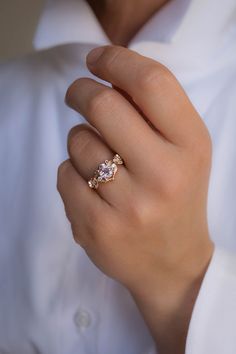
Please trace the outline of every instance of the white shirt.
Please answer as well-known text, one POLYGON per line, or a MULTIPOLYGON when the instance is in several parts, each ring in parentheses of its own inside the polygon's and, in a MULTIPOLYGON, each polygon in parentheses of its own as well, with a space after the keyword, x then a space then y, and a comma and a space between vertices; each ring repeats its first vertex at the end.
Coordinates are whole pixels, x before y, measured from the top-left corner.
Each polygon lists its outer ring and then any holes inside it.
MULTIPOLYGON (((85 56, 91 48, 109 41, 85 0, 50 0, 46 5, 39 24, 35 39, 36 52, 21 59, 2 64, 0 68, 0 158, 1 167, 0 198, 0 354, 136 354, 155 353, 154 343, 138 310, 128 291, 118 283, 102 274, 91 262, 80 247, 74 243, 62 202, 56 188, 57 166, 67 157, 66 146, 67 133, 71 127, 84 121, 83 117, 67 108, 64 103, 65 91, 72 81, 81 76, 91 76, 85 65, 85 56)), ((236 122, 236 5, 235 0, 173 0, 149 20, 131 41, 128 47, 161 62, 170 68, 180 81, 204 120, 212 136, 214 152, 209 194, 208 215, 211 236, 217 246, 199 293, 192 316, 187 341, 186 354, 236 354, 235 330, 236 326, 236 256, 229 251, 236 251, 236 153, 235 144, 236 122)))

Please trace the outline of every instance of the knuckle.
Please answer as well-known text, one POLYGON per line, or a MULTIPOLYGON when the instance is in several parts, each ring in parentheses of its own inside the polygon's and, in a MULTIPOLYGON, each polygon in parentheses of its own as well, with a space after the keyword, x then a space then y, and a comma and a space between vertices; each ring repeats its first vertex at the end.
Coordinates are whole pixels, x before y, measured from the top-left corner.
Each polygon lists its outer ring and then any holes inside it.
POLYGON ((83 88, 83 86, 87 84, 90 79, 85 77, 80 77, 70 84, 70 85, 67 90, 65 96, 65 102, 68 106, 77 110, 79 109, 79 104, 78 97, 79 93, 83 88))
POLYGON ((65 101, 68 106, 73 106, 74 97, 76 93, 78 84, 78 80, 80 79, 78 79, 74 81, 68 88, 65 95, 65 101))
POLYGON ((89 130, 87 129, 83 129, 76 126, 71 129, 68 136, 68 150, 70 155, 73 155, 78 153, 79 154, 86 150, 91 140, 91 134, 89 130))
POLYGON ((88 104, 88 113, 91 117, 92 118, 97 116, 100 112, 102 113, 107 105, 111 105, 114 100, 115 93, 114 93, 112 89, 106 88, 107 89, 102 89, 97 92, 91 99, 88 104))
POLYGON ((91 207, 91 208, 88 212, 89 219, 87 225, 87 229, 89 236, 93 241, 100 242, 105 239, 106 239, 108 235, 110 237, 112 233, 111 228, 111 224, 110 220, 108 216, 101 216, 101 215, 96 208, 91 207))
POLYGON ((175 163, 164 172, 160 184, 160 190, 161 194, 164 199, 169 201, 178 200, 181 195, 186 194, 186 189, 189 183, 188 178, 189 180, 188 172, 187 174, 186 167, 186 163, 184 162, 180 162, 179 160, 178 165, 175 163))
POLYGON ((150 199, 148 204, 144 201, 140 202, 130 202, 129 207, 130 212, 129 213, 129 217, 133 224, 134 223, 136 225, 143 226, 149 223, 153 210, 150 199))
POLYGON ((71 229, 73 237, 75 242, 83 248, 86 249, 87 245, 87 238, 85 237, 84 236, 79 225, 75 224, 76 223, 71 223, 71 229))
POLYGON ((116 67, 116 63, 120 61, 120 58, 123 54, 125 50, 125 49, 121 47, 116 47, 110 46, 105 49, 104 58, 104 62, 102 63, 106 71, 110 72, 115 65, 116 67))
POLYGON ((58 175, 59 177, 64 176, 64 175, 71 166, 71 164, 69 160, 66 160, 64 161, 59 165, 58 170, 58 175))
POLYGON ((168 83, 172 75, 168 69, 160 64, 151 64, 153 65, 149 65, 142 70, 140 74, 140 76, 138 80, 138 85, 141 89, 142 90, 146 91, 147 90, 152 90, 158 87, 159 88, 165 85, 168 83))
POLYGON ((69 160, 66 160, 60 164, 58 168, 57 177, 57 190, 60 191, 64 180, 64 178, 69 168, 71 168, 71 164, 69 160))

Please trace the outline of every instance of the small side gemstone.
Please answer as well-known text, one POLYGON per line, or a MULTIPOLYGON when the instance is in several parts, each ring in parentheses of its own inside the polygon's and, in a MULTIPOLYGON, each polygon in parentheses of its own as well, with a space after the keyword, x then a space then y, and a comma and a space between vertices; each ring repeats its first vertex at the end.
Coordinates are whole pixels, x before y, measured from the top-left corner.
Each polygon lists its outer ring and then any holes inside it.
POLYGON ((88 182, 89 187, 95 189, 99 188, 98 187, 98 183, 97 179, 93 178, 94 179, 90 179, 88 182))
POLYGON ((117 154, 116 154, 113 159, 113 162, 116 164, 123 164, 123 161, 121 157, 117 154))

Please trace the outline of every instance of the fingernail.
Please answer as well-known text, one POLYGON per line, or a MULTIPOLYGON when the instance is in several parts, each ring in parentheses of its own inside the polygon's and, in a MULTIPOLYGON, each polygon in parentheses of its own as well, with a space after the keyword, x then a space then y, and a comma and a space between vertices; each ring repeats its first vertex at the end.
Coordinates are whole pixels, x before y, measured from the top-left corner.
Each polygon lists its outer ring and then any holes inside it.
POLYGON ((96 48, 90 51, 88 55, 87 56, 87 63, 91 65, 91 64, 95 64, 98 60, 104 51, 104 47, 100 47, 96 48))

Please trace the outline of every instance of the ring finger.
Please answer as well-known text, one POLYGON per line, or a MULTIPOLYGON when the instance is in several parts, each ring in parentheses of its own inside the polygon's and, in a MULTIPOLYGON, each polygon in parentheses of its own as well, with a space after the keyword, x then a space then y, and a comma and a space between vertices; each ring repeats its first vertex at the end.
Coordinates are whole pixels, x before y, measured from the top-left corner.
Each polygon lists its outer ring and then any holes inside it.
MULTIPOLYGON (((85 124, 81 124, 71 129, 68 138, 68 152, 73 165, 81 176, 87 181, 91 178, 100 163, 106 160, 111 160, 116 152, 114 152, 104 143, 102 139, 94 129, 85 124)), ((127 195, 127 189, 130 189, 130 183, 131 179, 127 170, 124 165, 118 165, 118 170, 115 176, 115 180, 110 183, 99 183, 99 186, 97 190, 98 194, 110 204, 117 207, 124 205, 124 196, 127 195)))

